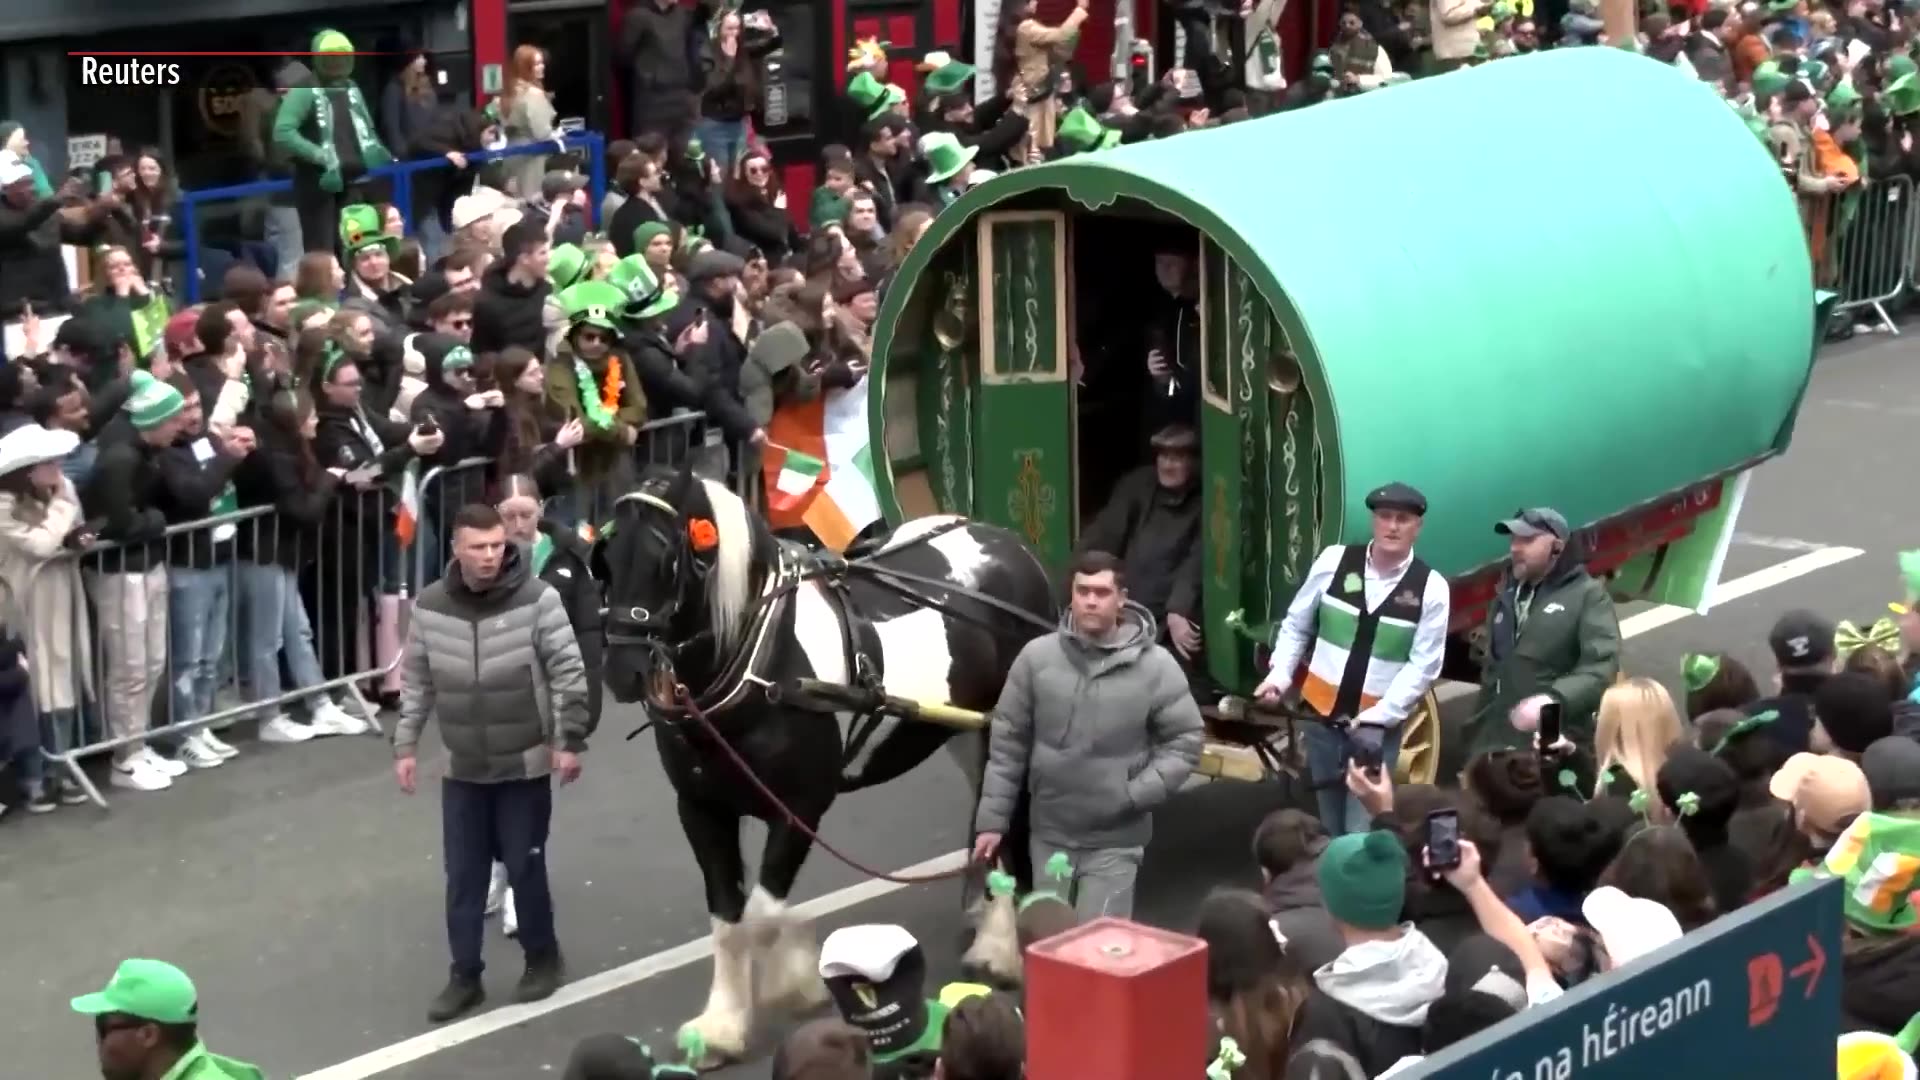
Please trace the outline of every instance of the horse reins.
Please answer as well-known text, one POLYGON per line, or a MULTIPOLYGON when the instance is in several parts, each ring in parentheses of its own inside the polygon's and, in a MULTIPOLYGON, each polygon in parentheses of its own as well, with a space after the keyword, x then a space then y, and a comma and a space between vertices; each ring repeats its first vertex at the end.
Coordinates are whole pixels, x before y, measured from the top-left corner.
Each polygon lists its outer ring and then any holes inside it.
POLYGON ((880 871, 844 853, 821 836, 767 786, 709 718, 685 685, 676 681, 674 692, 686 714, 694 719, 717 745, 731 764, 759 795, 777 810, 787 823, 809 839, 814 844, 855 871, 872 878, 900 885, 922 885, 963 877, 973 872, 977 864, 970 855, 963 865, 955 869, 916 875, 897 874, 880 871))

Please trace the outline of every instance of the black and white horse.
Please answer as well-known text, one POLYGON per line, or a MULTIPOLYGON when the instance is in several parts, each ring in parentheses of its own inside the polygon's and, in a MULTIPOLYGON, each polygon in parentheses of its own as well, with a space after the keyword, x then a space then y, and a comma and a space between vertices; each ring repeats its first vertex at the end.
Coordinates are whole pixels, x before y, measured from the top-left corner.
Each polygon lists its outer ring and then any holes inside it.
MULTIPOLYGON (((898 778, 946 743, 978 791, 987 735, 886 715, 860 715, 797 701, 791 688, 804 679, 983 712, 991 710, 1020 647, 1055 622, 1057 607, 1047 573, 1033 553, 1011 531, 952 517, 920 518, 899 528, 870 555, 845 565, 774 537, 762 519, 723 484, 682 473, 651 473, 616 505, 612 526, 594 548, 595 574, 606 587, 607 686, 619 701, 646 701, 685 834, 703 875, 712 924, 714 968, 706 1009, 692 1021, 710 1051, 705 1067, 744 1056, 754 1007, 813 1008, 825 999, 813 927, 791 912, 786 900, 813 843, 742 774, 742 763, 788 810, 813 830, 840 793, 898 778), (756 883, 749 894, 738 827, 745 816, 764 820, 769 828, 756 883), (735 762, 674 696, 683 686, 741 762, 735 762)), ((1027 878, 1025 835, 1010 835, 1003 849, 1019 877, 1027 878)))

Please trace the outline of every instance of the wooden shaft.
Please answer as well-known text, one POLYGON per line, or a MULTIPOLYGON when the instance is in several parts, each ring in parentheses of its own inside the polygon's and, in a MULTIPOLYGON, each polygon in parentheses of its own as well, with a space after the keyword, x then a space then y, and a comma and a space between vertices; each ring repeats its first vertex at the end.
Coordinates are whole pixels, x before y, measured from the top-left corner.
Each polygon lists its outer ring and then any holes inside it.
POLYGON ((1613 46, 1631 49, 1635 47, 1637 31, 1636 4, 1635 0, 1601 0, 1601 14, 1608 43, 1613 46))

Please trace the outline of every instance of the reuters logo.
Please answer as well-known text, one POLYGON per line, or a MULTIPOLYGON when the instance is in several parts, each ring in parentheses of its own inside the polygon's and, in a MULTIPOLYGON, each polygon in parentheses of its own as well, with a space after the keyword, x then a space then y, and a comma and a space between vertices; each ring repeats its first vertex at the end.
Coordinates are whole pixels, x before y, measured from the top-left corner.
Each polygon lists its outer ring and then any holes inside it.
POLYGON ((222 63, 212 68, 201 78, 198 96, 199 109, 204 125, 209 132, 228 137, 236 137, 240 131, 247 95, 259 85, 251 70, 242 64, 222 63))

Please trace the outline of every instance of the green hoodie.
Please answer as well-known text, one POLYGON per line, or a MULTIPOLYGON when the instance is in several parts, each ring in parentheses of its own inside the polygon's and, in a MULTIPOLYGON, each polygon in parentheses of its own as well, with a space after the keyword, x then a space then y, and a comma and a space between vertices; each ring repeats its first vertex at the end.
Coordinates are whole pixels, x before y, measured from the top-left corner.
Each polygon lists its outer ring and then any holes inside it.
POLYGON ((312 38, 311 49, 315 54, 344 54, 339 56, 317 55, 312 60, 317 86, 289 88, 279 107, 273 127, 274 143, 310 178, 315 172, 321 190, 340 194, 349 181, 394 159, 381 143, 360 87, 352 81, 353 45, 346 35, 336 30, 323 30, 312 38))

